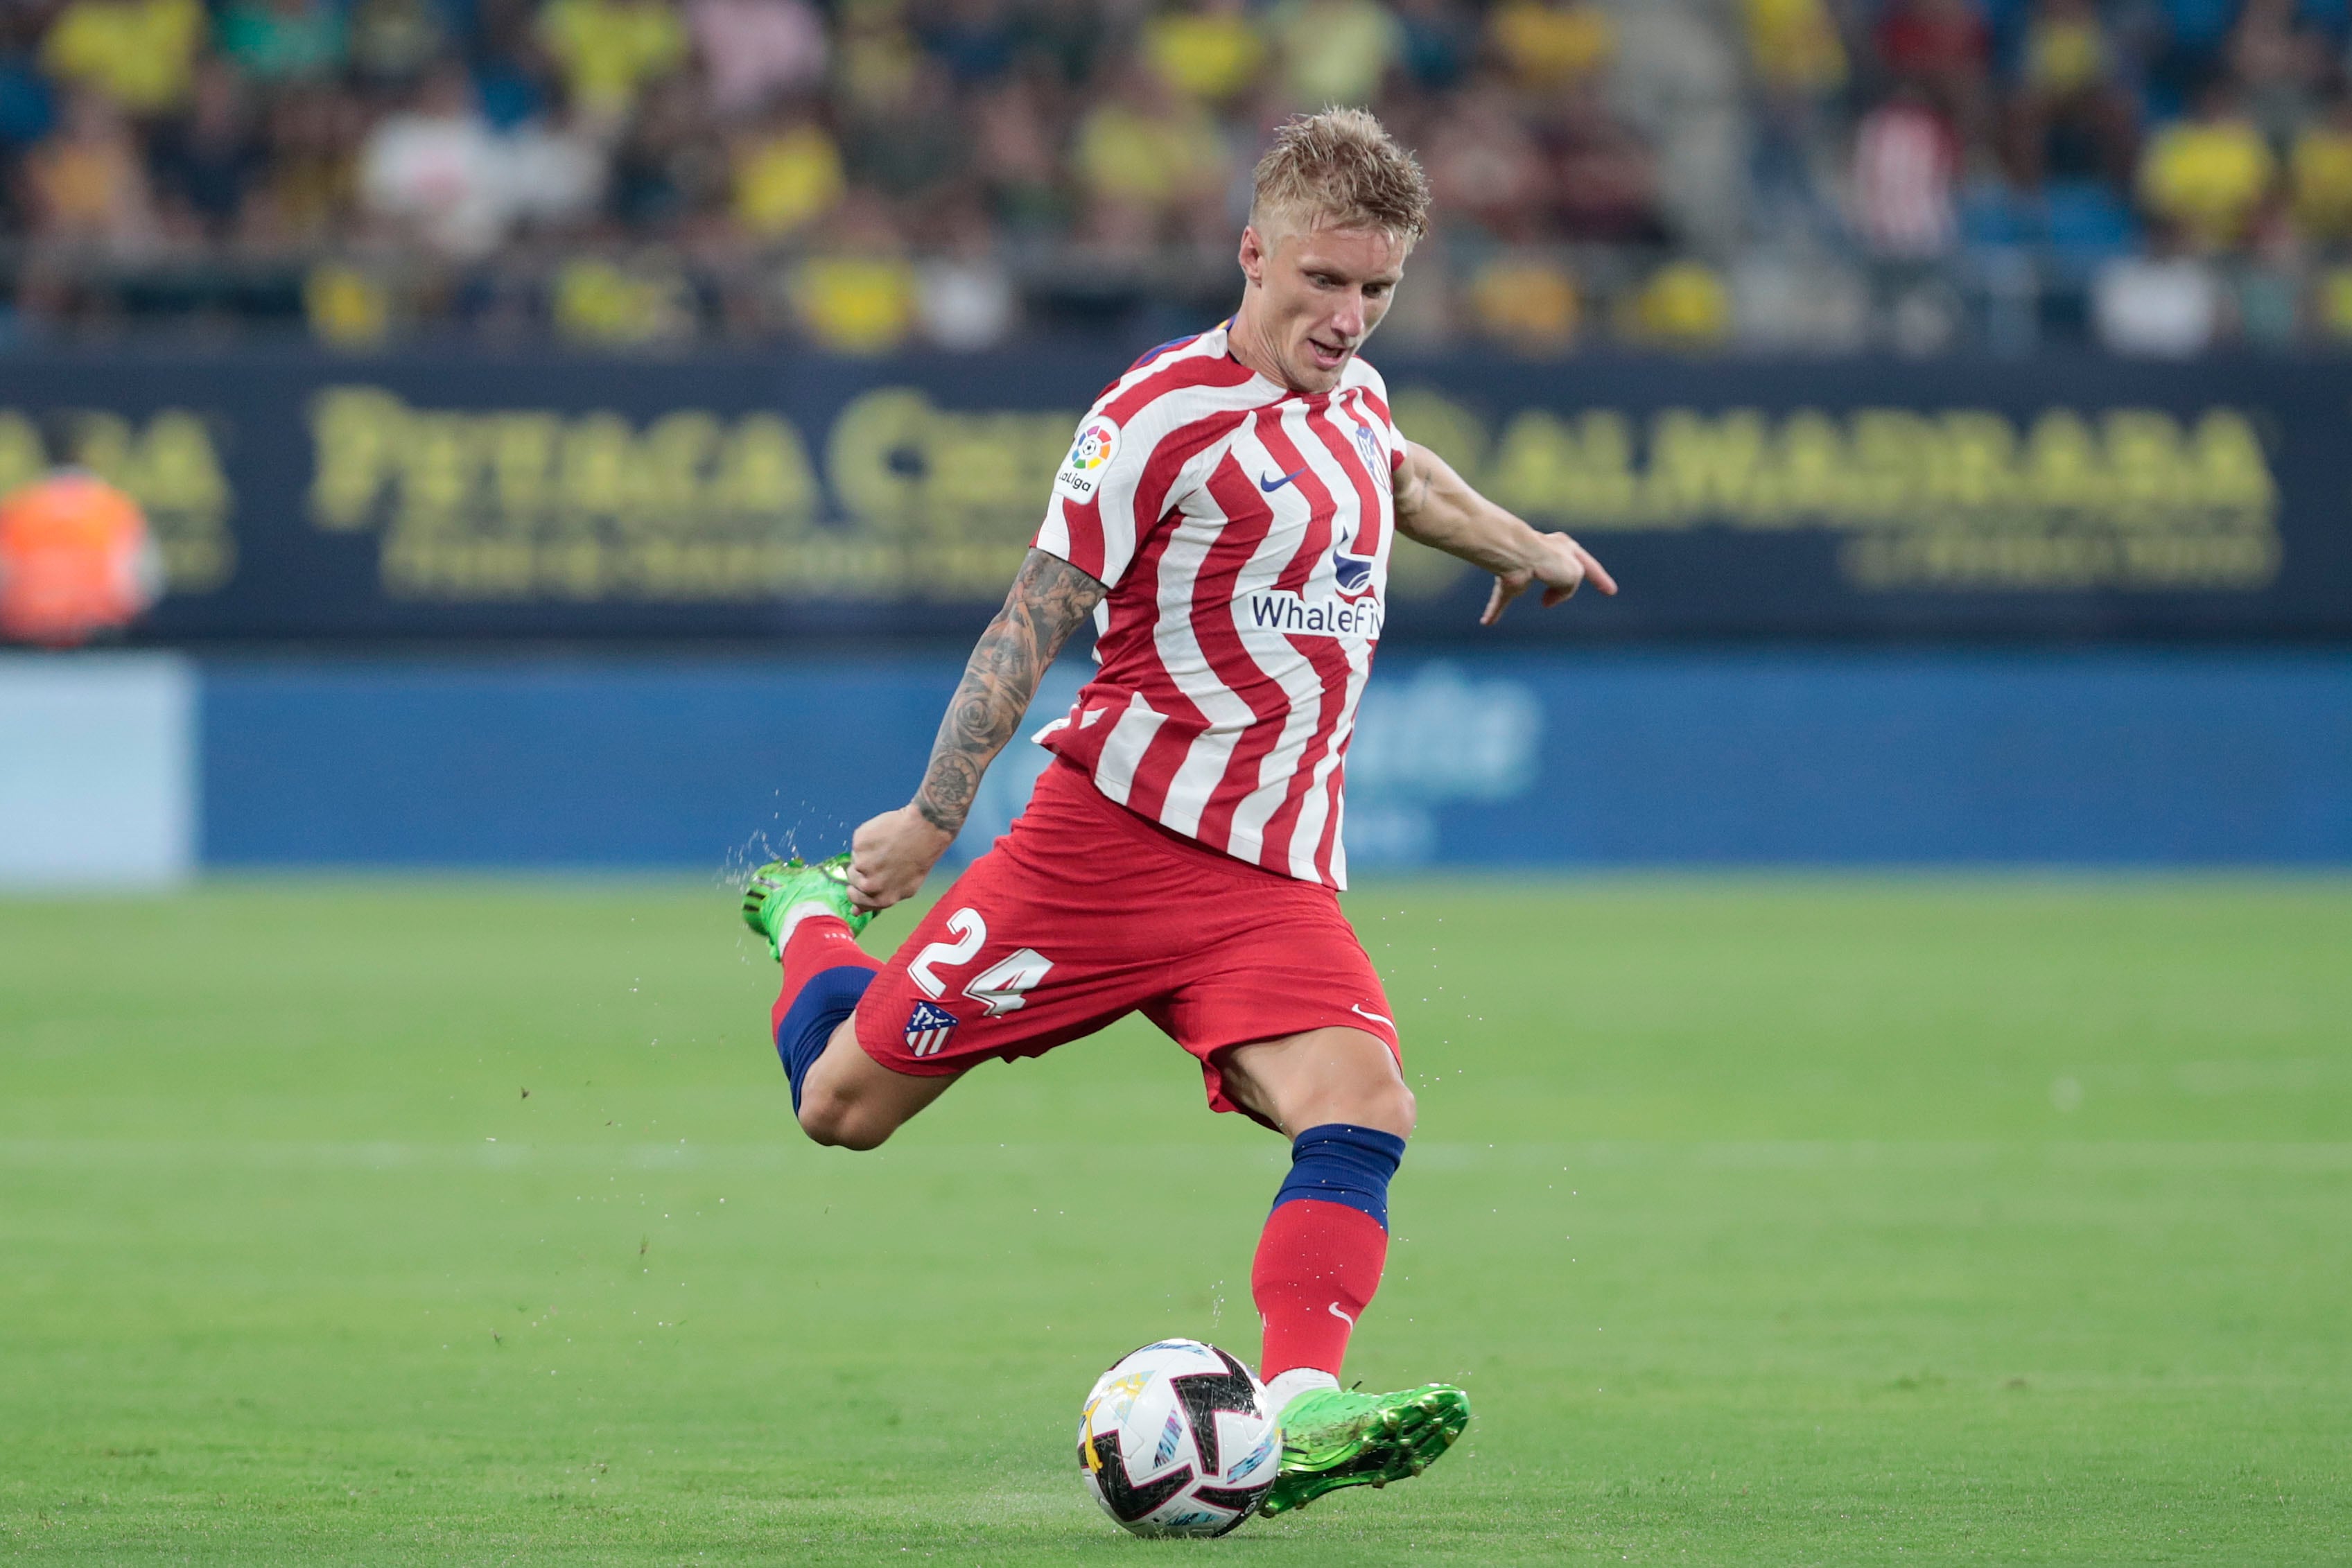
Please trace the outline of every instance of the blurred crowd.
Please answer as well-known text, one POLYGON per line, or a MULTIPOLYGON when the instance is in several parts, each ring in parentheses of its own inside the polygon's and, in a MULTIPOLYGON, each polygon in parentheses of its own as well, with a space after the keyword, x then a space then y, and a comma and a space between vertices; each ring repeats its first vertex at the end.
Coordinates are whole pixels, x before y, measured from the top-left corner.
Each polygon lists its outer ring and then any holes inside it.
POLYGON ((2352 0, 0 0, 0 258, 8 342, 142 332, 309 335, 350 349, 457 335, 635 346, 797 340, 852 353, 920 344, 955 351, 1064 334, 1172 335, 1228 310, 1252 163, 1282 116, 1330 103, 1368 104, 1424 160, 1440 207, 1386 331, 1418 347, 1484 341, 1535 355, 1605 343, 1917 353, 2095 340, 2135 353, 2352 342, 2352 0))

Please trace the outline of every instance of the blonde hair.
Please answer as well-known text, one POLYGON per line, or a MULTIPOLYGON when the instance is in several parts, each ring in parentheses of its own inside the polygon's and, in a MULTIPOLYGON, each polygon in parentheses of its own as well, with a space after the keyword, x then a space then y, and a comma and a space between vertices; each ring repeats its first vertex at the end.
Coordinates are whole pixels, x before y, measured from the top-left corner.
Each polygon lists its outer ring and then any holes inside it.
POLYGON ((1378 229, 1410 245, 1427 233, 1431 193, 1427 177, 1412 155, 1399 145, 1372 114, 1361 109, 1331 107, 1317 114, 1294 116, 1276 130, 1273 142, 1256 165, 1250 222, 1271 245, 1266 225, 1277 212, 1314 227, 1318 221, 1337 227, 1378 229))

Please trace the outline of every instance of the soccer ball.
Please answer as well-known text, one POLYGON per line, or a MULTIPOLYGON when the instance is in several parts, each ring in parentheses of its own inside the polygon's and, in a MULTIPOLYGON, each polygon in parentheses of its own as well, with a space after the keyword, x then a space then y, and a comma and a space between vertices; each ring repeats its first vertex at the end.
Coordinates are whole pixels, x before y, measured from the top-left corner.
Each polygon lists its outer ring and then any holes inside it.
POLYGON ((1088 1489, 1106 1513, 1126 1529, 1142 1536, 1220 1536, 1254 1514, 1276 1479, 1280 1462, 1279 1427, 1264 1386, 1236 1358, 1211 1345, 1189 1339, 1169 1339, 1147 1345, 1120 1359, 1098 1378, 1084 1405, 1077 1434, 1077 1458, 1088 1489))

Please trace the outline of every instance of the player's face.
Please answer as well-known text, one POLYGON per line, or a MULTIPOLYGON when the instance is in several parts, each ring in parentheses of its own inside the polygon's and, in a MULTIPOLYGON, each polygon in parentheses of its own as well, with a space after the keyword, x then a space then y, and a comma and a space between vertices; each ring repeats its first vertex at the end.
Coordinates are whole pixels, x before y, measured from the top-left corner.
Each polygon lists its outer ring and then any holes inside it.
POLYGON ((1337 386, 1349 359, 1387 311, 1402 273, 1408 248, 1402 240, 1379 231, 1318 226, 1276 233, 1268 241, 1253 226, 1244 232, 1240 261, 1253 286, 1253 298, 1245 302, 1245 334, 1257 355, 1271 361, 1283 383, 1302 393, 1326 393, 1337 386))

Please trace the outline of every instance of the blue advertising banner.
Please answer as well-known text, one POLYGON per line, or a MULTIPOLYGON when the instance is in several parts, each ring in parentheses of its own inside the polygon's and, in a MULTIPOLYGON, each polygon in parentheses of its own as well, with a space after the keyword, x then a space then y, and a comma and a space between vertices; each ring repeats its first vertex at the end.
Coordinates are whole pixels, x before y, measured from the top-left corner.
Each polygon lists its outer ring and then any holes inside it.
MULTIPOLYGON (((475 638, 965 639, 984 621, 1016 567, 1081 412, 1121 363, 1072 352, 842 361, 802 355, 647 362, 412 355, 347 361, 292 351, 174 356, 26 355, 0 360, 0 488, 70 460, 114 478, 142 500, 163 543, 172 589, 142 635, 157 641, 475 638)), ((2352 364, 2236 360, 2161 366, 2086 358, 2022 363, 1383 359, 1400 426, 1534 523, 1578 532, 1622 579, 1624 595, 1560 614, 1516 613, 1494 637, 1506 642, 1735 637, 1820 639, 2342 638, 2352 634, 2352 364)), ((1486 585, 1477 572, 1412 545, 1399 547, 1384 636, 1409 644, 1470 638, 1486 585)))
MULTIPOLYGON (((1469 654, 1385 660, 1367 689, 1348 763, 1345 835, 1359 874, 1402 868, 1773 864, 2352 864, 2352 654, 2326 651, 1871 652, 1819 649, 1469 654)), ((666 866, 707 870, 716 885, 775 853, 832 854, 865 817, 904 803, 915 787, 961 662, 945 653, 871 659, 205 660, 201 682, 202 856, 211 865, 666 866)), ((1017 742, 992 767, 957 850, 982 851, 1023 807, 1047 753, 1017 742)), ((1066 658, 1033 704, 1024 733, 1065 710, 1080 674, 1066 658)))

